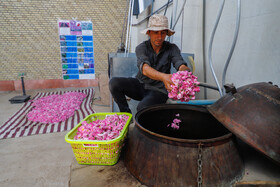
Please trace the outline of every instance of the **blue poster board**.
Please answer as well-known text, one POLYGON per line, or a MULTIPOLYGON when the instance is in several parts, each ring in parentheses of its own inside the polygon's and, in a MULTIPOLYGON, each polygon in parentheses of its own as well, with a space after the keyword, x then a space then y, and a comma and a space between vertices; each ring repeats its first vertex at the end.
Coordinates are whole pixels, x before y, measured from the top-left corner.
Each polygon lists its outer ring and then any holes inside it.
POLYGON ((95 79, 94 56, 93 31, 93 27, 91 21, 61 20, 58 22, 59 34, 61 53, 62 69, 62 73, 63 79, 95 79))

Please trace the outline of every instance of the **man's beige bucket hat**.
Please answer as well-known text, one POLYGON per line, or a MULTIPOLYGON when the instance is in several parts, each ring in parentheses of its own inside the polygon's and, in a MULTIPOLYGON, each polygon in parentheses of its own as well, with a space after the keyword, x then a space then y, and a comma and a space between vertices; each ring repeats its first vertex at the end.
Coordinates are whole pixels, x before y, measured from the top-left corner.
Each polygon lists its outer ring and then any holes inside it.
POLYGON ((155 14, 149 18, 148 26, 149 27, 141 32, 141 33, 146 34, 150 30, 155 31, 166 30, 168 31, 167 35, 170 36, 174 34, 175 32, 175 31, 168 28, 168 18, 166 16, 157 14, 155 14))

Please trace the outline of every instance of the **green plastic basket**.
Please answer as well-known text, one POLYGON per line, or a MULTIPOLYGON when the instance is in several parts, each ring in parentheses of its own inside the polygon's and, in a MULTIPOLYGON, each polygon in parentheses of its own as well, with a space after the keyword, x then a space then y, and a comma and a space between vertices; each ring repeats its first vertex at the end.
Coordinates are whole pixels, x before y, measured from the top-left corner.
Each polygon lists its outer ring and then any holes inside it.
POLYGON ((65 136, 65 141, 71 144, 73 152, 78 163, 78 164, 95 165, 113 165, 117 163, 127 134, 129 125, 132 118, 132 114, 128 113, 120 112, 115 113, 95 113, 88 116, 84 119, 69 132, 65 136), (74 140, 74 138, 77 133, 78 128, 82 125, 81 122, 86 121, 89 123, 98 119, 100 120, 104 119, 108 115, 115 115, 113 114, 121 115, 125 115, 129 116, 129 117, 123 129, 118 137, 112 140, 74 140))

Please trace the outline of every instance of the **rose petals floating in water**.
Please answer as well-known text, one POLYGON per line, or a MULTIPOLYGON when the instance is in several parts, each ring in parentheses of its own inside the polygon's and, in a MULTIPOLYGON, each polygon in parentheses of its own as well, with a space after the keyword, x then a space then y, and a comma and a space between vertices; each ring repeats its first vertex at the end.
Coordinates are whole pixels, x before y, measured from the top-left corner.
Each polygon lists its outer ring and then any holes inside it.
MULTIPOLYGON (((180 119, 176 118, 174 118, 172 123, 170 124, 172 125, 168 124, 167 127, 171 126, 171 128, 178 130, 179 128, 179 126, 182 121, 180 119)), ((178 117, 181 115, 177 114, 174 116, 178 117)))
POLYGON ((27 114, 27 117, 30 122, 31 121, 45 123, 56 123, 64 121, 75 114, 75 110, 81 109, 80 108, 80 106, 83 101, 87 96, 86 94, 79 92, 68 92, 62 95, 58 95, 56 94, 44 97, 34 100, 30 101, 33 103, 31 105, 35 107, 27 114))
POLYGON ((171 80, 173 81, 174 85, 171 85, 172 90, 168 93, 168 97, 175 100, 179 100, 183 102, 187 102, 190 100, 194 100, 195 98, 195 93, 200 91, 200 88, 198 87, 199 83, 197 80, 197 77, 192 74, 192 72, 184 71, 179 71, 173 74, 172 75, 171 80))
POLYGON ((76 140, 111 140, 117 138, 125 125, 129 117, 130 116, 124 115, 119 115, 115 114, 113 115, 109 115, 103 120, 96 120, 89 123, 86 121, 81 122, 82 124, 78 129, 77 133, 74 138, 76 140))

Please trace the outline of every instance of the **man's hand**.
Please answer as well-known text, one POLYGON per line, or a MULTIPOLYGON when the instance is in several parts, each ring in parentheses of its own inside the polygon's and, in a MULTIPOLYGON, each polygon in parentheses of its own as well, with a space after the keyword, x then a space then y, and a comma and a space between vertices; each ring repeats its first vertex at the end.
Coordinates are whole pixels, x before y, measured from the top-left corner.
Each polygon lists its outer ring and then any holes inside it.
POLYGON ((174 84, 171 79, 172 75, 173 74, 164 74, 162 77, 162 82, 164 83, 165 87, 169 93, 172 89, 171 86, 171 85, 175 85, 174 84))

